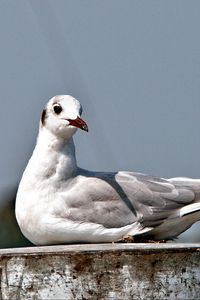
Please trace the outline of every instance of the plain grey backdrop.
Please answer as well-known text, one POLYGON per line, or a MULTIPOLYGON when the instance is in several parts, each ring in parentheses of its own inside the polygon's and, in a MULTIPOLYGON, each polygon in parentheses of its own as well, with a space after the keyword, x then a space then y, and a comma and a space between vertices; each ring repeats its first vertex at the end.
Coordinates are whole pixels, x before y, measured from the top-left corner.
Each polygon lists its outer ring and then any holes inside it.
MULTIPOLYGON (((148 0, 144 1, 126 0, 57 0, 28 0, 0 0, 0 91, 1 95, 0 120, 1 151, 0 160, 0 190, 17 185, 35 144, 41 110, 49 98, 57 94, 71 94, 80 100, 84 110, 83 117, 88 123, 90 133, 78 132, 75 138, 78 163, 82 167, 94 170, 133 170, 165 177, 184 176, 200 178, 200 50, 200 1, 169 0, 165 1, 148 0)), ((198 226, 195 226, 196 230, 193 240, 199 240, 198 226)))

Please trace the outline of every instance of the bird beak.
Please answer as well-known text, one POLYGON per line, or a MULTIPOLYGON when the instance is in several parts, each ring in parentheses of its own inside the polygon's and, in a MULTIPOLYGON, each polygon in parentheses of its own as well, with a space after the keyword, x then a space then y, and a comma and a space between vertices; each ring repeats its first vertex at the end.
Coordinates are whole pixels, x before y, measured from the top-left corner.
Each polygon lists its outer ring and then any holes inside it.
POLYGON ((69 123, 69 125, 76 127, 88 132, 88 127, 85 121, 78 116, 76 119, 68 119, 69 123))

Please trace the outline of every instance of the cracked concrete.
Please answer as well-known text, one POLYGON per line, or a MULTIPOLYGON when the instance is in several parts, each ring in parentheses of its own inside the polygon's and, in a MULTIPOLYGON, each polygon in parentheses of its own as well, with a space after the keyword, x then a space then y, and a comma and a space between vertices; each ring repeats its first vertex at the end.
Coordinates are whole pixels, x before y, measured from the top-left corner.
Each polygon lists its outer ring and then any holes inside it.
POLYGON ((107 299, 111 300, 132 299, 196 299, 200 298, 200 244, 191 245, 173 244, 100 244, 98 245, 73 245, 59 246, 37 247, 0 250, 0 274, 1 282, 0 299, 5 300, 11 299, 16 300, 67 299, 71 300, 76 299, 107 299))

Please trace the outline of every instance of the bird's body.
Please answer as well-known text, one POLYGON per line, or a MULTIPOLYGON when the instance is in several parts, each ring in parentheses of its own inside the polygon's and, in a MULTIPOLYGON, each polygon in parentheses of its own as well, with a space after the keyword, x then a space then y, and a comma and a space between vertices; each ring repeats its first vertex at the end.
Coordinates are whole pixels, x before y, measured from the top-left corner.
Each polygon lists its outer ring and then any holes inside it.
POLYGON ((200 219, 200 180, 184 178, 165 179, 133 172, 93 172, 81 169, 76 164, 75 149, 72 137, 78 127, 87 131, 87 124, 80 118, 81 110, 80 102, 70 96, 56 96, 50 100, 42 115, 38 139, 35 149, 24 172, 17 194, 16 205, 16 217, 23 234, 32 242, 39 245, 84 242, 96 243, 117 241, 126 236, 140 236, 157 240, 174 238, 191 226, 192 224, 200 219))

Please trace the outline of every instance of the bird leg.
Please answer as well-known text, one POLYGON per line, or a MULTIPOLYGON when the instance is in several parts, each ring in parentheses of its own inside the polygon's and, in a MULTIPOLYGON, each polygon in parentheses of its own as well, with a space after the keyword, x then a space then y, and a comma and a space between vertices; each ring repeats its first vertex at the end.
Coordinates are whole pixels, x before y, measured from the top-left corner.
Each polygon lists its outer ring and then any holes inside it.
POLYGON ((120 239, 115 242, 124 243, 124 242, 127 243, 133 243, 134 241, 134 237, 130 235, 125 235, 120 239))
POLYGON ((125 235, 120 239, 115 242, 124 243, 149 243, 156 244, 165 243, 168 241, 164 240, 158 240, 148 239, 142 238, 138 236, 134 236, 136 237, 129 235, 125 235))

